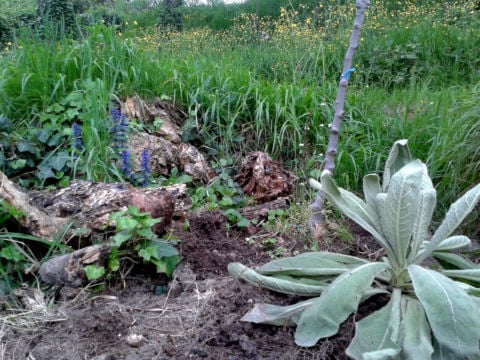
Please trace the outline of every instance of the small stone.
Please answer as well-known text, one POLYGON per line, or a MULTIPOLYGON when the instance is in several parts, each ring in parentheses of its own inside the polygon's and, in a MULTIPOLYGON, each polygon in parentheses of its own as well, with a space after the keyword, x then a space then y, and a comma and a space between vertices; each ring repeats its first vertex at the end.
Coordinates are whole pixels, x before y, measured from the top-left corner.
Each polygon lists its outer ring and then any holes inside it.
POLYGON ((145 341, 145 337, 143 335, 135 334, 129 334, 126 339, 127 344, 132 347, 138 347, 145 341))

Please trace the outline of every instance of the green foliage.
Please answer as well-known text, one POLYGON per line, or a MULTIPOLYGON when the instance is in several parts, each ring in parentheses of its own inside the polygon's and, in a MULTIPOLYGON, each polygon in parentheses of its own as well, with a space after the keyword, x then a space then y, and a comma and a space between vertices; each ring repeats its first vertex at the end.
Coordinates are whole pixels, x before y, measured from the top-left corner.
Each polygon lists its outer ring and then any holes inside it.
MULTIPOLYGON (((63 231, 57 238, 52 241, 47 241, 35 236, 20 233, 10 232, 0 232, 0 296, 6 295, 22 284, 33 279, 32 273, 35 273, 40 264, 32 250, 34 248, 41 248, 43 252, 43 259, 47 260, 53 253, 65 251, 65 246, 61 244, 60 238, 63 234, 63 231)), ((9 216, 16 219, 24 215, 4 202, 0 204, 0 223, 3 227, 9 216)))
MULTIPOLYGON (((226 32, 214 32, 200 29, 178 33, 161 33, 155 28, 141 29, 133 24, 137 11, 148 11, 144 2, 118 2, 115 6, 98 6, 89 10, 95 25, 85 29, 86 41, 44 41, 24 28, 8 51, 0 53, 0 115, 11 120, 12 129, 5 143, 15 144, 19 137, 31 138, 26 129, 41 128, 46 117, 58 116, 59 128, 51 131, 61 134, 70 127, 67 107, 62 103, 73 93, 81 94, 82 99, 78 109, 88 141, 81 161, 59 171, 66 173, 61 179, 82 176, 95 180, 117 181, 122 176, 111 162, 104 123, 111 100, 137 94, 145 98, 164 94, 190 115, 183 127, 184 140, 193 143, 215 157, 226 157, 258 150, 265 151, 298 174, 302 183, 320 171, 326 149, 329 122, 333 115, 333 104, 345 39, 345 28, 350 26, 351 3, 334 1, 304 3, 307 10, 302 10, 294 0, 291 6, 282 1, 274 2, 261 0, 260 7, 277 11, 278 18, 260 17, 259 28, 269 36, 260 38, 252 17, 238 18, 226 32), (120 18, 127 14, 129 25, 102 26, 95 12, 105 11, 120 18), (54 113, 46 110, 56 104, 64 106, 64 110, 54 113), (279 5, 285 5, 286 12, 280 13, 279 5)), ((356 191, 360 190, 363 176, 371 170, 380 171, 387 149, 395 139, 408 137, 416 154, 425 159, 438 191, 439 213, 472 183, 477 182, 480 167, 478 113, 478 49, 480 45, 478 11, 471 13, 471 3, 405 2, 388 2, 376 3, 367 17, 365 35, 355 59, 356 72, 352 77, 346 104, 336 175, 339 185, 356 191), (428 14, 416 14, 422 4, 427 5, 428 14)), ((35 175, 25 183, 36 184, 36 167, 29 168, 25 156, 10 159, 16 175, 28 178, 27 169, 35 175)), ((209 11, 210 7, 185 8, 185 21, 197 11, 209 11)), ((17 2, 8 2, 7 10, 9 15, 22 12, 17 2)), ((56 151, 70 153, 68 138, 62 134, 64 141, 56 151)), ((256 11, 256 1, 247 3, 249 11, 240 10, 235 16, 256 11)), ((231 5, 217 8, 220 15, 240 7, 231 5)), ((478 233, 478 227, 469 220, 469 232, 478 233)), ((56 150, 38 145, 39 152, 56 150)), ((158 21, 158 8, 150 12, 158 21)), ((46 183, 54 183, 58 179, 48 178, 46 183)), ((198 197, 206 198, 200 189, 198 197)))
POLYGON ((40 18, 40 28, 46 38, 55 39, 59 39, 65 36, 71 36, 75 37, 79 36, 79 29, 77 25, 73 5, 70 0, 43 0, 38 10, 40 18))
POLYGON ((14 41, 15 33, 22 28, 31 26, 36 20, 36 0, 28 0, 20 2, 8 0, 0 0, 0 7, 1 11, 0 16, 0 47, 5 44, 11 43, 14 41))
POLYGON ((170 28, 176 31, 181 31, 183 27, 183 23, 182 21, 183 15, 180 9, 183 4, 183 0, 163 0, 160 13, 160 17, 159 22, 162 27, 166 30, 170 28))
POLYGON ((476 358, 480 356, 480 312, 478 308, 480 289, 480 268, 454 252, 471 244, 469 237, 452 234, 455 230, 480 201, 480 183, 452 204, 443 221, 429 239, 430 224, 436 203, 436 193, 424 163, 418 160, 412 160, 406 139, 395 142, 386 161, 382 184, 377 174, 366 175, 363 180, 364 200, 344 189, 337 187, 329 172, 325 171, 321 177, 321 184, 312 179, 311 183, 318 191, 324 191, 329 202, 372 235, 385 252, 385 257, 379 263, 327 252, 306 253, 295 257, 275 260, 253 271, 238 263, 229 264, 229 271, 233 276, 276 291, 299 295, 320 296, 311 300, 284 307, 262 304, 257 304, 242 320, 259 323, 296 326, 295 341, 300 346, 312 346, 322 339, 336 334, 341 323, 358 308, 360 302, 377 293, 390 294, 390 303, 357 323, 355 336, 345 353, 355 359, 411 359, 420 357, 439 359, 446 354, 451 358, 476 358), (420 265, 429 257, 438 258, 449 267, 432 270, 420 265))
MULTIPOLYGON (((110 220, 114 222, 116 227, 116 233, 111 239, 111 243, 112 251, 109 257, 108 264, 108 271, 115 272, 119 270, 123 255, 130 255, 134 254, 145 263, 149 263, 155 265, 158 273, 163 273, 170 277, 177 264, 180 262, 178 250, 174 247, 172 242, 160 238, 152 231, 152 227, 161 221, 161 219, 153 219, 149 213, 141 213, 135 206, 129 206, 127 210, 114 213, 110 215, 110 220)), ((89 279, 95 279, 104 275, 105 269, 93 268, 86 269, 89 279)))
POLYGON ((43 185, 49 180, 62 181, 71 171, 73 164, 71 155, 61 148, 70 142, 69 128, 61 127, 54 127, 47 125, 42 129, 27 129, 21 133, 8 133, 0 132, 0 167, 5 174, 9 177, 18 177, 20 183, 24 186, 29 186, 37 184, 43 185), (32 173, 36 174, 36 178, 31 177, 32 173))

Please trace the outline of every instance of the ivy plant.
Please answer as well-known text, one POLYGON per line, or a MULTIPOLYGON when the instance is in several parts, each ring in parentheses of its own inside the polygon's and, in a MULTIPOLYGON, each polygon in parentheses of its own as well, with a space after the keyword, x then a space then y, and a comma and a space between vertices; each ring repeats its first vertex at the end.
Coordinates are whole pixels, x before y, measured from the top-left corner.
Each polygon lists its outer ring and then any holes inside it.
MULTIPOLYGON (((160 238, 152 231, 152 227, 161 221, 161 219, 155 219, 147 212, 140 212, 139 209, 133 206, 128 206, 127 210, 117 212, 110 214, 110 220, 114 222, 116 227, 116 233, 111 239, 111 253, 108 260, 108 271, 113 272, 119 271, 120 266, 120 262, 123 256, 136 256, 144 262, 154 264, 158 273, 164 273, 170 277, 177 264, 180 262, 179 251, 171 244, 173 243, 160 238)), ((88 279, 93 280, 102 277, 106 271, 103 267, 91 266, 86 266, 85 269, 88 279)))
POLYGON ((421 161, 412 159, 406 139, 395 142, 386 162, 382 184, 377 174, 365 175, 363 183, 364 199, 337 186, 328 171, 322 174, 320 183, 312 181, 313 186, 326 194, 328 201, 345 215, 369 232, 383 249, 385 255, 380 261, 372 262, 356 257, 327 252, 311 252, 288 258, 274 260, 254 270, 237 263, 229 264, 229 272, 235 277, 283 293, 313 297, 291 306, 278 306, 258 303, 241 320, 257 323, 296 326, 295 341, 299 346, 309 347, 315 345, 319 340, 336 334, 341 323, 357 310, 360 303, 375 294, 384 294, 390 298, 385 306, 356 323, 355 336, 345 352, 354 359, 479 359, 480 319, 480 267, 459 254, 456 250, 469 246, 471 242, 467 236, 451 235, 480 200, 480 184, 474 187, 452 204, 440 226, 430 235, 430 225, 436 202, 436 193, 426 167, 421 161), (438 259, 438 265, 429 267, 425 264, 426 259, 438 259))

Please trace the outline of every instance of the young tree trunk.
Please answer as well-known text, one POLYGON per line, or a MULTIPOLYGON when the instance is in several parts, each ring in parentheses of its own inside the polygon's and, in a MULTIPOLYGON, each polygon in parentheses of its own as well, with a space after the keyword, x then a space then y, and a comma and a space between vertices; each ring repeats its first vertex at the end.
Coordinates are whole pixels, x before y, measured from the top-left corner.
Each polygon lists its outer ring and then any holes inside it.
MULTIPOLYGON (((333 175, 335 167, 335 157, 337 153, 340 128, 343 120, 345 96, 350 75, 355 70, 352 66, 353 57, 358 46, 361 30, 365 16, 365 12, 368 8, 369 4, 369 0, 356 0, 356 13, 348 49, 345 56, 342 74, 340 78, 335 105, 335 111, 333 121, 329 127, 330 135, 325 159, 324 170, 333 175)), ((312 210, 312 214, 309 225, 313 235, 316 239, 320 239, 322 219, 322 213, 325 195, 320 188, 315 200, 311 206, 312 210)))

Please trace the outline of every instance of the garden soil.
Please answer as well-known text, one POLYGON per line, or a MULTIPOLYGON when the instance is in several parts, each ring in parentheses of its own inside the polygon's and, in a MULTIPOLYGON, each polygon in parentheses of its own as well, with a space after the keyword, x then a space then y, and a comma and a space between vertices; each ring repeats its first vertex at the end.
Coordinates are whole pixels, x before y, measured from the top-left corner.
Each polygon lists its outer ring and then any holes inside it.
MULTIPOLYGON (((344 352, 353 335, 355 321, 386 303, 382 297, 372 298, 360 308, 359 312, 347 319, 336 336, 323 340, 313 348, 301 348, 294 344, 294 329, 253 324, 239 320, 255 303, 294 304, 299 298, 274 293, 231 278, 227 271, 227 264, 237 261, 249 266, 257 266, 271 260, 272 253, 260 239, 275 236, 275 246, 283 249, 282 256, 307 251, 305 244, 295 236, 294 231, 283 234, 264 234, 260 231, 254 234, 228 226, 223 216, 217 212, 202 212, 202 216, 190 216, 188 231, 175 230, 173 234, 178 239, 183 261, 170 282, 155 273, 154 269, 146 270, 137 265, 128 271, 122 270, 125 276, 113 281, 100 292, 92 287, 80 289, 43 289, 50 301, 48 307, 41 312, 16 311, 7 317, 8 313, 2 313, 0 359, 59 360, 110 360, 197 359, 233 360, 248 359, 346 359, 344 352)), ((330 240, 319 244, 322 249, 356 255, 376 253, 375 245, 363 232, 354 230, 355 240, 350 242, 330 240)))

